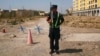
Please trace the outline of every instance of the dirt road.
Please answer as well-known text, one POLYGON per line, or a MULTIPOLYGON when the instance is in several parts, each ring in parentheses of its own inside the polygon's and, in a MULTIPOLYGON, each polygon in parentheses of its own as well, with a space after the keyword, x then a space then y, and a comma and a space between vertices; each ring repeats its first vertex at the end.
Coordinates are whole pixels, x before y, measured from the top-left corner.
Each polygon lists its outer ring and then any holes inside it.
MULTIPOLYGON (((6 28, 7 32, 8 33, 4 33, 0 32, 0 56, 50 56, 49 53, 50 49, 49 51, 49 43, 48 32, 49 28, 48 24, 45 20, 45 18, 42 18, 37 21, 33 21, 27 22, 23 24, 22 24, 25 28, 25 33, 21 32, 17 29, 18 27, 19 26, 14 27, 10 27, 6 28), (33 39, 34 44, 30 45, 27 45, 27 35, 28 29, 31 29, 32 33, 33 39), (42 29, 40 34, 37 34, 36 30, 34 29, 36 25, 39 25, 42 29), (16 37, 12 37, 12 34, 16 35, 16 37)), ((99 33, 100 35, 100 29, 96 29, 82 28, 75 28, 64 26, 62 24, 61 31, 61 37, 62 37, 60 41, 60 55, 58 56, 100 56, 100 38, 98 37, 100 37, 99 33), (89 38, 87 37, 88 35, 89 37, 89 38), (87 40, 88 39, 90 40, 87 40)))

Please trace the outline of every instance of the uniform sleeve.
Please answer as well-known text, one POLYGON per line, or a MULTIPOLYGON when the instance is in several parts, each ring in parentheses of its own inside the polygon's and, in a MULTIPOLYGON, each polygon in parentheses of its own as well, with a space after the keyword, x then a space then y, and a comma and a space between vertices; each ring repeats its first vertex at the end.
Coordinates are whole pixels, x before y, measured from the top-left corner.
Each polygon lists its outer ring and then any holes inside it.
POLYGON ((60 23, 61 25, 64 21, 63 15, 60 16, 61 21, 60 23))

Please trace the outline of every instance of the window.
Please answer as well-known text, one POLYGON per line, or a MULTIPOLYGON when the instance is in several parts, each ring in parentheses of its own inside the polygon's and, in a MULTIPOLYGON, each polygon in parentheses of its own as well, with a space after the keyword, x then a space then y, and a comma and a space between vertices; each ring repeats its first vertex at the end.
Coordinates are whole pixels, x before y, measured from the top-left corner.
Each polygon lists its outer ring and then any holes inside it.
POLYGON ((95 8, 97 8, 97 4, 96 3, 95 8))
POLYGON ((89 8, 90 10, 90 5, 89 8))
POLYGON ((90 0, 89 3, 90 4, 91 4, 90 0))
POLYGON ((97 3, 97 0, 95 0, 95 3, 97 3))

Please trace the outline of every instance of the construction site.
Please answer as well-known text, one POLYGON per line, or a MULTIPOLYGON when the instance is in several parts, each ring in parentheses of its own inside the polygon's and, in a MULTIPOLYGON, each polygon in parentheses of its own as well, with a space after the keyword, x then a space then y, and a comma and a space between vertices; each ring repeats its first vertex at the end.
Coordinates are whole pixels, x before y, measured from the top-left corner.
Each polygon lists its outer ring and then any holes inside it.
MULTIPOLYGON (((41 18, 37 19, 39 20, 30 21, 24 22, 26 23, 21 24, 24 29, 25 27, 24 32, 19 29, 20 27, 20 25, 9 25, 3 24, 5 25, 0 25, 0 31, 1 29, 0 34, 0 56, 51 56, 48 54, 49 50, 49 42, 48 33, 49 27, 45 19, 47 18, 45 17, 41 18), (26 43, 28 43, 28 39, 29 30, 30 28, 32 36, 33 40, 32 38, 33 41, 33 44, 29 45, 26 43), (41 26, 42 29, 40 34, 37 33, 37 30, 35 30, 37 23, 40 27, 41 26), (3 29, 4 27, 5 31, 3 29)), ((60 42, 61 50, 60 48, 61 53, 60 56, 67 56, 65 55, 74 56, 98 56, 100 55, 99 51, 100 53, 100 42, 99 44, 100 38, 100 34, 99 36, 100 30, 100 22, 99 24, 100 19, 94 19, 98 21, 90 20, 92 21, 87 21, 87 19, 83 19, 85 18, 83 16, 82 19, 81 19, 78 17, 76 17, 77 18, 79 18, 80 19, 74 20, 75 18, 74 16, 74 18, 71 16, 66 16, 65 18, 66 20, 64 24, 62 25, 61 32, 61 38, 60 42), (69 19, 69 20, 67 19, 68 17, 69 19), (67 23, 68 22, 70 23, 67 23)))
MULTIPOLYGON (((64 21, 60 28, 60 37, 61 37, 59 41, 59 45, 60 49, 59 50, 60 54, 58 55, 54 53, 55 54, 51 55, 49 53, 50 49, 49 45, 50 47, 49 33, 49 25, 47 21, 48 16, 47 15, 44 10, 25 10, 25 8, 20 10, 13 10, 9 13, 7 10, 3 11, 0 10, 0 56, 100 56, 100 18, 98 10, 96 15, 96 12, 94 15, 91 11, 92 14, 86 13, 90 11, 88 11, 85 13, 83 12, 90 9, 82 9, 81 11, 79 4, 82 4, 77 2, 82 1, 84 0, 73 0, 73 9, 70 10, 70 9, 67 10, 67 14, 62 17, 64 17, 64 21), (82 11, 81 13, 79 12, 82 11)), ((96 9, 95 7, 94 7, 89 10, 96 9)), ((87 6, 85 5, 86 7, 82 6, 82 7, 87 8, 87 6)), ((85 2, 89 3, 88 2, 88 1, 84 1, 85 2)), ((89 0, 89 2, 93 3, 92 2, 89 0)), ((97 2, 98 6, 100 5, 97 2)), ((96 1, 98 2, 100 0, 96 1)), ((94 10, 93 11, 94 13, 94 10)))

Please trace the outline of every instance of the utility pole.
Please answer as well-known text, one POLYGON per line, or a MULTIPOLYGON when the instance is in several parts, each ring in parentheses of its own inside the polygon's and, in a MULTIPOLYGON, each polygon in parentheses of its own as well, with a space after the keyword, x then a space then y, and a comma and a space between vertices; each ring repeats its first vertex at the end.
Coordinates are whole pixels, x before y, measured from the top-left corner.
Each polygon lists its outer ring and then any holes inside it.
POLYGON ((61 9, 61 15, 63 11, 62 10, 62 6, 61 9))
POLYGON ((24 6, 22 6, 22 17, 24 17, 24 6))
POLYGON ((11 6, 9 6, 9 18, 10 20, 12 15, 11 10, 11 6))

